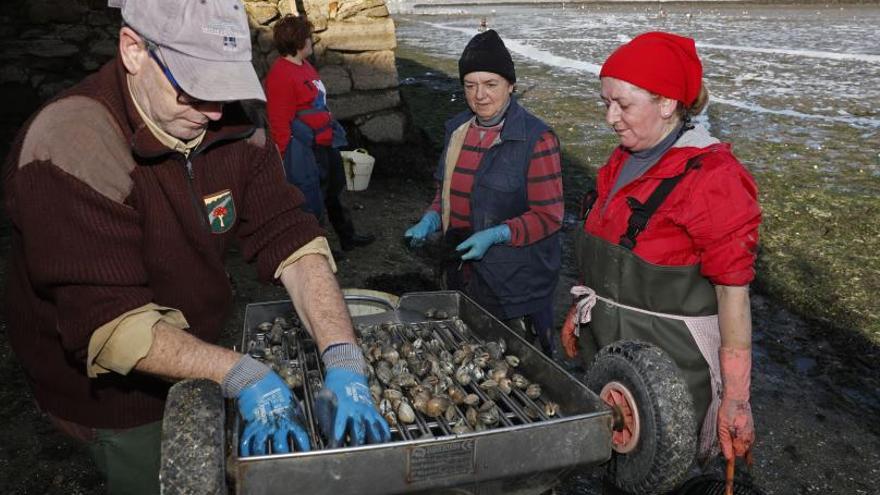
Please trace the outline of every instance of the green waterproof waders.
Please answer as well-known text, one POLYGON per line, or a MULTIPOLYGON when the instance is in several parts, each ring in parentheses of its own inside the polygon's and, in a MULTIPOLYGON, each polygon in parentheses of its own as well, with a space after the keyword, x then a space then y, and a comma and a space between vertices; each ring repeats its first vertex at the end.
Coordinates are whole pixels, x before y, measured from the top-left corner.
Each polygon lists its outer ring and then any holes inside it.
MULTIPOLYGON (((683 266, 667 266, 651 264, 627 249, 586 233, 581 228, 576 243, 577 260, 585 285, 593 289, 599 298, 591 313, 591 322, 581 329, 579 341, 582 355, 588 367, 599 349, 618 340, 635 340, 651 343, 663 350, 677 366, 691 393, 695 408, 694 415, 697 420, 697 435, 703 429, 703 435, 715 435, 712 427, 704 428, 704 419, 712 400, 712 391, 709 366, 686 323, 680 319, 664 316, 697 317, 711 317, 717 315, 717 299, 713 285, 701 275, 699 265, 683 266)), ((714 319, 714 331, 717 338, 717 319, 714 319)), ((717 346, 709 352, 717 353, 717 346)))

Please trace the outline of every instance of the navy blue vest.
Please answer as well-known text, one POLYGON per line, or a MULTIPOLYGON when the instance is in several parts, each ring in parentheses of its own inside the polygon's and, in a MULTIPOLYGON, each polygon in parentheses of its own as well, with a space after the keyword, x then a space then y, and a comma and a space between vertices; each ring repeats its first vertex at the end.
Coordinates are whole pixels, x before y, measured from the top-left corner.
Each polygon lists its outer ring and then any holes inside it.
MULTIPOLYGON (((481 260, 473 263, 476 275, 465 291, 486 309, 502 319, 509 319, 531 314, 550 304, 557 284, 561 265, 561 239, 558 231, 546 238, 527 246, 517 247, 501 244, 493 245, 481 260)), ((528 168, 534 148, 541 136, 550 129, 544 122, 529 113, 512 97, 500 136, 501 142, 491 147, 484 155, 475 176, 471 199, 471 225, 474 232, 501 224, 528 211, 527 182, 528 168)), ((435 177, 443 184, 446 151, 452 133, 475 115, 470 111, 465 111, 446 122, 444 148, 435 177)))

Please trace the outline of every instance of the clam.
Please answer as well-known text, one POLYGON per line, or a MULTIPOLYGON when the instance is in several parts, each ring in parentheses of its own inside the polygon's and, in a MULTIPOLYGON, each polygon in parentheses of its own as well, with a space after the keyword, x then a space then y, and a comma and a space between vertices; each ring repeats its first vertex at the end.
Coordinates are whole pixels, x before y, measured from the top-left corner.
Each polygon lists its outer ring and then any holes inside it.
POLYGON ((431 417, 438 417, 445 413, 445 412, 449 407, 451 403, 448 397, 439 395, 430 399, 426 404, 424 413, 431 417))
POLYGON ((492 426, 496 424, 500 421, 500 412, 493 402, 486 402, 483 407, 481 407, 478 413, 478 422, 488 426, 492 426))
POLYGON ((507 355, 505 356, 505 360, 510 367, 516 367, 520 364, 520 359, 515 355, 510 354, 512 355, 507 355))
POLYGON ((390 426, 397 426, 398 422, 398 418, 394 411, 388 411, 383 414, 383 416, 390 426))
POLYGON ((557 403, 551 401, 547 401, 544 405, 544 412, 546 416, 551 417, 555 416, 559 412, 559 407, 557 403))
POLYGON ((501 362, 496 363, 495 367, 492 368, 489 373, 489 377, 494 380, 498 381, 508 375, 509 369, 505 362, 501 361, 501 362))
POLYGON ((456 434, 462 434, 467 433, 472 431, 471 427, 467 423, 464 419, 459 419, 452 427, 452 432, 456 434))
POLYGON ((468 394, 465 392, 461 386, 453 384, 447 388, 447 393, 454 404, 463 404, 468 394))
POLYGON ((455 376, 456 381, 462 385, 468 385, 471 381, 471 373, 467 368, 462 366, 457 369, 454 376, 455 376))
POLYGON ((503 357, 503 351, 501 346, 498 342, 490 341, 486 345, 486 350, 492 359, 496 360, 501 360, 503 357))
POLYGON ((473 407, 468 407, 465 414, 465 418, 471 427, 475 427, 478 422, 478 410, 473 407))
POLYGON ((406 424, 412 424, 415 420, 415 415, 414 411, 412 407, 406 399, 402 399, 396 408, 397 418, 400 422, 406 424))
POLYGON ((455 421, 456 417, 458 417, 458 412, 456 407, 454 404, 450 404, 447 408, 444 413, 444 418, 447 422, 451 422, 455 421))
POLYGON ((519 389, 525 390, 531 383, 522 375, 515 372, 511 377, 512 385, 519 389))
POLYGON ((383 359, 393 365, 397 363, 400 357, 398 351, 391 346, 387 345, 382 348, 381 355, 383 359))
POLYGON ((401 391, 389 388, 384 390, 382 396, 386 399, 393 402, 398 401, 403 397, 403 393, 401 391))
POLYGON ((525 391, 528 398, 533 399, 537 399, 541 395, 542 391, 540 385, 536 383, 531 383, 533 384, 528 385, 525 391))
POLYGON ((471 393, 472 394, 467 394, 463 401, 464 404, 471 406, 473 406, 479 403, 480 399, 478 395, 471 393))
POLYGON ((498 390, 507 395, 511 394, 512 388, 512 383, 511 379, 506 377, 502 377, 501 379, 497 381, 498 385, 498 390))

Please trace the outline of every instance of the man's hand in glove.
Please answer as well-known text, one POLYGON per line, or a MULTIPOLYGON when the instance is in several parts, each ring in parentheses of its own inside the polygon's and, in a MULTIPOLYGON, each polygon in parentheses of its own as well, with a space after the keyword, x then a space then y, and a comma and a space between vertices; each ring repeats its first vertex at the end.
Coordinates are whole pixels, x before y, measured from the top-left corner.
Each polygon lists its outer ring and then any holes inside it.
POLYGON ((511 232, 508 224, 502 224, 475 233, 455 248, 458 251, 464 252, 461 257, 462 261, 475 260, 480 260, 492 245, 509 242, 511 237, 511 232))
POLYGON ((224 379, 222 386, 225 396, 237 398, 239 411, 245 423, 244 430, 239 444, 241 457, 267 454, 266 444, 271 437, 273 453, 286 453, 293 451, 290 436, 299 451, 310 451, 308 435, 300 423, 302 416, 297 400, 284 381, 267 367, 249 356, 243 356, 224 379))
POLYGON ((376 409, 372 401, 367 382, 366 376, 341 368, 333 368, 328 370, 325 377, 324 388, 335 394, 335 416, 333 420, 332 432, 325 432, 330 438, 331 446, 343 446, 347 434, 352 446, 387 442, 390 438, 390 432, 388 424, 376 409))
POLYGON ((718 414, 718 432, 720 445, 725 458, 729 460, 746 455, 755 440, 755 430, 749 400, 751 357, 751 350, 722 347, 719 352, 723 389, 722 399, 718 414))

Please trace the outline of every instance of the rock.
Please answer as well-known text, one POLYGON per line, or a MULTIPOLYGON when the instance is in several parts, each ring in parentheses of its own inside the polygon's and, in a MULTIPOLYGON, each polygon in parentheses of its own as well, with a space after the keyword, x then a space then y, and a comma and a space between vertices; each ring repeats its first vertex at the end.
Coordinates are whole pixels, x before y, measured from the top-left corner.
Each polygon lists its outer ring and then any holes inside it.
POLYGON ((394 111, 373 116, 357 126, 365 138, 374 143, 403 143, 406 123, 406 117, 401 111, 394 111))
POLYGON ((73 24, 82 22, 82 18, 86 13, 86 8, 76 1, 64 0, 29 0, 27 8, 28 20, 34 24, 63 23, 68 23, 73 24))
POLYGON ((393 50, 396 46, 396 41, 394 23, 390 17, 373 19, 361 18, 356 18, 343 22, 336 21, 328 23, 327 30, 321 33, 318 43, 323 50, 366 51, 393 50))
POLYGON ((344 64, 349 68, 355 89, 369 90, 395 87, 399 84, 394 52, 390 50, 355 53, 343 55, 344 64))
POLYGON ((64 26, 58 30, 58 35, 62 40, 70 42, 82 42, 89 38, 91 34, 89 29, 84 24, 80 24, 76 25, 68 25, 64 26))
POLYGON ((315 32, 321 32, 328 28, 328 19, 330 8, 330 0, 303 0, 304 9, 309 19, 313 24, 315 32))
POLYGON ((382 5, 369 9, 363 10, 357 15, 368 17, 385 17, 389 16, 389 11, 386 5, 382 5))
POLYGON ((383 91, 377 91, 350 93, 333 97, 328 97, 328 105, 335 118, 341 120, 349 120, 354 117, 369 114, 382 110, 396 107, 400 105, 400 96, 398 90, 387 90, 383 91))
POLYGON ((118 41, 115 39, 109 39, 105 40, 101 40, 90 44, 90 53, 102 58, 110 58, 116 55, 118 48, 118 41))
POLYGON ((318 69, 320 77, 326 88, 328 95, 335 95, 344 94, 350 92, 352 88, 352 80, 347 70, 343 67, 339 65, 326 65, 318 69))
POLYGON ((251 26, 254 28, 267 24, 274 19, 279 16, 279 12, 277 4, 260 1, 255 2, 246 2, 245 6, 251 26))
POLYGON ((262 26, 254 29, 254 36, 256 39, 256 43, 259 47, 262 53, 267 53, 274 49, 273 28, 262 26))
POLYGON ((56 39, 40 39, 30 41, 27 53, 36 57, 45 58, 54 58, 67 57, 79 53, 78 49, 75 45, 56 39))
POLYGON ((295 0, 279 0, 277 4, 277 8, 281 16, 292 15, 298 15, 298 11, 296 5, 295 0))
POLYGON ((28 75, 24 68, 17 65, 2 65, 0 68, 0 84, 14 83, 21 84, 28 82, 28 75))
POLYGON ((344 53, 332 50, 326 50, 322 52, 320 58, 316 57, 318 66, 331 65, 339 65, 343 64, 344 60, 344 53))
POLYGON ((385 0, 349 0, 347 1, 341 1, 338 8, 336 16, 337 19, 344 19, 355 15, 362 11, 385 5, 385 0))

